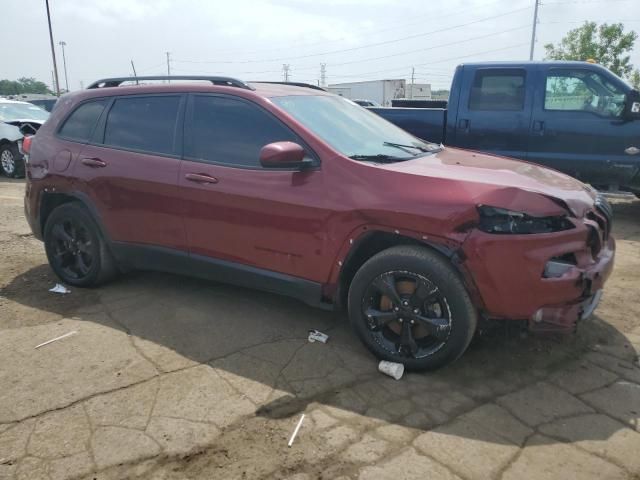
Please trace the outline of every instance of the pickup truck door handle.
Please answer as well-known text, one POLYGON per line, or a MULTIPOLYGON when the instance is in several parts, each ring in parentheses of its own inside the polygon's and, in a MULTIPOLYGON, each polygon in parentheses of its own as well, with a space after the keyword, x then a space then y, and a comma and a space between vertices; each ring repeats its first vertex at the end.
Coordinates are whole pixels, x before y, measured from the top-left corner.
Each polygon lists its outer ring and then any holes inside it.
POLYGON ((97 168, 106 167, 107 163, 98 158, 82 158, 81 161, 82 164, 93 168, 97 168))
POLYGON ((198 183, 207 184, 214 184, 218 183, 218 179, 214 177, 204 174, 188 173, 184 175, 186 180, 198 183))
POLYGON ((545 131, 545 122, 543 121, 534 121, 533 126, 533 131, 538 133, 540 136, 544 135, 545 131))
POLYGON ((470 123, 468 119, 460 119, 458 123, 458 128, 461 129, 463 129, 467 134, 469 131, 469 129, 470 123))

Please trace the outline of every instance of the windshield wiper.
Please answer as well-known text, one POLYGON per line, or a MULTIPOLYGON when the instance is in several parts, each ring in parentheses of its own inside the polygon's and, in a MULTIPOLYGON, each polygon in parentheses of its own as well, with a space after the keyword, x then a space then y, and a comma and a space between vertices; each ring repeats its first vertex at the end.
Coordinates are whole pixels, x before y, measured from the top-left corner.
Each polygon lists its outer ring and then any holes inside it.
POLYGON ((409 158, 404 158, 396 157, 384 154, 373 154, 369 155, 363 154, 356 154, 349 156, 349 158, 360 161, 371 161, 383 163, 391 163, 393 162, 406 160, 409 158))
MULTIPOLYGON (((403 144, 385 141, 384 140, 383 145, 388 146, 395 147, 404 150, 405 152, 407 148, 411 148, 416 149, 422 152, 428 152, 429 150, 423 147, 418 146, 414 145, 403 144)), ((410 153, 414 155, 416 155, 412 152, 407 152, 410 153)))

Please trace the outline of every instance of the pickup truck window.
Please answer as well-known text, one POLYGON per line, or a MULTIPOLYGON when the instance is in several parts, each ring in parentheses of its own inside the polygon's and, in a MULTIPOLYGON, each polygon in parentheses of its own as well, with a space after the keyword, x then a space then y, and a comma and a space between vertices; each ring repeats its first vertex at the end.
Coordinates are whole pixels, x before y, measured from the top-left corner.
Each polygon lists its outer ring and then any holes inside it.
POLYGON ((476 71, 470 95, 469 104, 469 110, 496 111, 518 111, 523 110, 525 97, 525 81, 526 71, 519 69, 484 69, 476 71))
POLYGON ((625 96, 624 92, 596 72, 578 69, 571 70, 551 70, 547 76, 545 94, 544 110, 577 111, 589 112, 601 116, 613 118, 618 117, 622 114, 624 108, 625 96))

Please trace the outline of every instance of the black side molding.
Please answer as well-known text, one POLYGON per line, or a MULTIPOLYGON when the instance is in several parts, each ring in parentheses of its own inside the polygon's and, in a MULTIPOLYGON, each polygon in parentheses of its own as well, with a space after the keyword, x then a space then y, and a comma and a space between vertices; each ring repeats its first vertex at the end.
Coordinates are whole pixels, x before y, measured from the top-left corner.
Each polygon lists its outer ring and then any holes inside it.
POLYGON ((193 254, 169 248, 119 242, 111 242, 110 247, 118 261, 136 269, 145 270, 161 271, 195 277, 283 295, 297 299, 309 305, 329 310, 333 309, 333 305, 322 302, 322 284, 293 276, 223 260, 193 254))

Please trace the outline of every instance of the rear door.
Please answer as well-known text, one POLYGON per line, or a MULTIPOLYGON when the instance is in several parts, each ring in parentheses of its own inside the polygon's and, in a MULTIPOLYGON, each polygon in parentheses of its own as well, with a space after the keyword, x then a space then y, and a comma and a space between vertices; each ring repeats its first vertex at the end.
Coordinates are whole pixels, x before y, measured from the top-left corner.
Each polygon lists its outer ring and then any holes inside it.
POLYGON ((542 66, 540 73, 540 79, 535 101, 528 160, 555 168, 584 181, 599 185, 625 185, 635 174, 640 166, 639 159, 629 154, 628 150, 638 136, 637 122, 624 121, 622 117, 625 99, 625 91, 602 74, 584 67, 564 67, 542 66))
POLYGON ((186 250, 185 233, 182 221, 183 207, 178 200, 178 187, 177 182, 182 146, 182 131, 181 124, 184 108, 185 96, 178 94, 164 95, 136 95, 117 97, 111 100, 90 143, 81 150, 75 169, 75 176, 81 180, 84 192, 96 207, 113 241, 166 247, 186 250))
POLYGON ((455 146, 523 159, 527 158, 528 133, 531 114, 532 92, 527 70, 523 68, 465 68, 457 114, 455 146))
POLYGON ((328 213, 323 206, 327 194, 320 165, 303 171, 264 169, 259 162, 259 152, 264 145, 279 141, 293 141, 305 147, 309 157, 316 160, 315 155, 302 139, 275 116, 255 103, 236 97, 216 95, 194 94, 190 99, 185 121, 185 155, 180 174, 180 185, 188 210, 185 221, 191 253, 195 256, 203 256, 314 280, 324 271, 322 254, 326 239, 323 228, 328 213))

